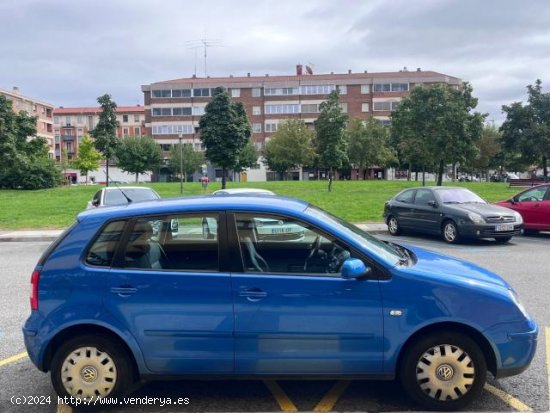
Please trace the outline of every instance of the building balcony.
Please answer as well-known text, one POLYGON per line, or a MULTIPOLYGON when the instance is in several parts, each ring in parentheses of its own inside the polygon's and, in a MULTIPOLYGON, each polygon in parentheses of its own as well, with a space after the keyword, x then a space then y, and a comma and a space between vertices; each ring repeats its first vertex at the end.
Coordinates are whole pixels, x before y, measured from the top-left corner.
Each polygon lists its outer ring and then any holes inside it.
POLYGON ((65 141, 72 141, 76 140, 76 135, 62 135, 62 140, 65 141))

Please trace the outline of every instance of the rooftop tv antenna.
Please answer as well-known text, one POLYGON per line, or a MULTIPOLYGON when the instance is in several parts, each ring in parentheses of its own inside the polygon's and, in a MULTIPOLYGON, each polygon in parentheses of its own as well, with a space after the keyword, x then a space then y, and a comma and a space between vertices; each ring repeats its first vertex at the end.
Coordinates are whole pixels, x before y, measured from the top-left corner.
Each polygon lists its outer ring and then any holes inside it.
POLYGON ((195 54, 194 72, 194 76, 198 75, 197 74, 197 52, 199 49, 203 49, 204 67, 204 76, 207 77, 207 49, 213 47, 223 47, 223 46, 220 40, 203 37, 204 38, 194 40, 186 41, 186 47, 189 49, 193 49, 195 54))

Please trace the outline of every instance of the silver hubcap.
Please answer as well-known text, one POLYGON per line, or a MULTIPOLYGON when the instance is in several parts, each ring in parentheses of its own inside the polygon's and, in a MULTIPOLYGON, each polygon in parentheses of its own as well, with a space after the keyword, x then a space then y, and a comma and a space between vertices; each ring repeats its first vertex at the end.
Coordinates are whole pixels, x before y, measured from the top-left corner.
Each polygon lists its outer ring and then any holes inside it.
POLYGON ((81 399, 90 400, 105 397, 112 391, 116 383, 117 377, 116 367, 110 355, 101 351, 94 347, 82 347, 75 350, 68 355, 62 364, 61 379, 64 387, 70 396, 81 399))
POLYGON ((449 241, 454 241, 456 237, 456 230, 454 225, 452 224, 446 224, 444 228, 444 234, 445 238, 449 241))
POLYGON ((391 218, 389 221, 389 231, 392 233, 396 233, 398 228, 398 224, 396 219, 395 218, 391 218))
POLYGON ((432 347, 421 356, 416 367, 416 375, 417 381, 422 391, 435 400, 445 401, 458 399, 466 394, 470 389, 473 384, 475 377, 475 367, 469 355, 462 349, 456 346, 448 344, 443 344, 432 347))

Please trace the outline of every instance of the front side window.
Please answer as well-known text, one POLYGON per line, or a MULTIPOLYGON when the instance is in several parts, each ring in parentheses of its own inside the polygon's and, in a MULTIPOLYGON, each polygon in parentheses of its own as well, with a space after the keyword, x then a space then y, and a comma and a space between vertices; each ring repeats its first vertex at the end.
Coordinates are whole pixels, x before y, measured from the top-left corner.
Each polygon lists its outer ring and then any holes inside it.
POLYGON ((523 202, 542 201, 547 190, 547 188, 545 187, 541 187, 539 188, 535 188, 524 192, 518 196, 518 201, 523 202))
POLYGON ((86 260, 87 264, 95 266, 107 267, 111 266, 112 261, 119 241, 120 241, 126 221, 115 221, 106 225, 94 242, 87 253, 86 260))
POLYGON ((316 275, 339 276, 342 265, 346 259, 351 257, 350 250, 332 238, 319 232, 314 228, 306 224, 287 217, 269 215, 243 214, 236 214, 236 225, 241 253, 243 259, 245 271, 257 273, 275 273, 297 275, 316 275))
POLYGON ((422 205, 427 205, 431 202, 435 202, 436 200, 431 190, 427 189, 418 189, 416 193, 415 200, 414 199, 415 204, 422 205))
POLYGON ((180 271, 218 271, 219 267, 218 258, 219 245, 218 240, 218 214, 203 214, 205 215, 182 216, 171 216, 156 218, 141 218, 136 221, 130 234, 129 240, 124 253, 124 267, 129 268, 180 271))

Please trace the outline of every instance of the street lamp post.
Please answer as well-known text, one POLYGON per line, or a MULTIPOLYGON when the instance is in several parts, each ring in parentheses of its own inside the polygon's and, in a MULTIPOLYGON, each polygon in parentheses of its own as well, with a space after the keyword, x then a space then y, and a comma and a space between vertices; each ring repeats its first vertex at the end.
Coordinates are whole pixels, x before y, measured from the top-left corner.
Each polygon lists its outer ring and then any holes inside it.
POLYGON ((183 158, 182 139, 182 135, 180 132, 179 136, 179 140, 180 158, 180 194, 184 195, 183 194, 183 158))

